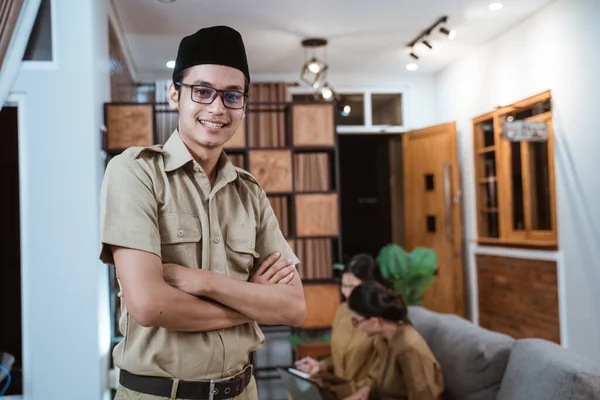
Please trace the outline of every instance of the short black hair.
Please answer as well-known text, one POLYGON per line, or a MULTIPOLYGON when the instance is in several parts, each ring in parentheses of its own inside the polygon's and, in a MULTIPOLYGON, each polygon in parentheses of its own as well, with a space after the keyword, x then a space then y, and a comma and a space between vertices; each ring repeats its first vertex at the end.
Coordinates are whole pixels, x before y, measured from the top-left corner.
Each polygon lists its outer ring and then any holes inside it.
POLYGON ((388 288, 392 286, 390 282, 383 277, 381 270, 376 260, 368 254, 364 253, 360 253, 353 256, 345 265, 343 273, 351 273, 362 281, 375 281, 388 288))
POLYGON ((400 294, 374 281, 365 281, 355 288, 352 292, 348 300, 348 307, 356 313, 366 318, 378 317, 395 322, 402 322, 410 324, 408 316, 408 308, 404 300, 400 294))

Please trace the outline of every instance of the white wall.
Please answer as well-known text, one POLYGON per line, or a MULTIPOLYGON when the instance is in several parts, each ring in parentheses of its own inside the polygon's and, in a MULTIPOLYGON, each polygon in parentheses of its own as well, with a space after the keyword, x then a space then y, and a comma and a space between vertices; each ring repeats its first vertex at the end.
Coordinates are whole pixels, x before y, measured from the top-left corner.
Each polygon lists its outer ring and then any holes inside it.
POLYGON ((99 248, 98 195, 103 167, 100 150, 100 127, 102 120, 102 103, 109 99, 107 8, 106 0, 79 0, 75 1, 52 1, 54 14, 52 24, 56 34, 55 63, 40 69, 30 66, 22 69, 12 89, 12 99, 19 101, 20 120, 21 226, 22 233, 24 392, 26 400, 64 399, 100 399, 105 394, 109 343, 108 288, 106 267, 98 261, 99 248))
POLYGON ((559 260, 564 271, 564 281, 560 282, 563 303, 565 307, 563 332, 568 338, 566 345, 575 352, 600 361, 600 212, 600 180, 598 156, 600 149, 600 95, 600 0, 561 0, 551 4, 532 17, 443 71, 437 77, 437 100, 438 122, 456 120, 459 133, 459 150, 462 163, 466 233, 470 251, 469 274, 474 274, 472 253, 478 250, 473 243, 476 237, 476 231, 471 119, 491 110, 496 106, 508 104, 546 90, 552 90, 556 150, 556 187, 559 236, 559 260))

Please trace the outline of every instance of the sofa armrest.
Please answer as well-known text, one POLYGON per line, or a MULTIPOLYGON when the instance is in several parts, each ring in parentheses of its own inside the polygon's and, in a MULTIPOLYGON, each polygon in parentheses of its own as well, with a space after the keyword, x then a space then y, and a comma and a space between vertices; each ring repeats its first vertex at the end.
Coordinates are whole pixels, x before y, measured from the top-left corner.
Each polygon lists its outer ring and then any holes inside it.
POLYGON ((565 349, 552 342, 540 339, 525 339, 517 341, 513 349, 498 396, 497 400, 589 400, 600 399, 600 365, 565 349))

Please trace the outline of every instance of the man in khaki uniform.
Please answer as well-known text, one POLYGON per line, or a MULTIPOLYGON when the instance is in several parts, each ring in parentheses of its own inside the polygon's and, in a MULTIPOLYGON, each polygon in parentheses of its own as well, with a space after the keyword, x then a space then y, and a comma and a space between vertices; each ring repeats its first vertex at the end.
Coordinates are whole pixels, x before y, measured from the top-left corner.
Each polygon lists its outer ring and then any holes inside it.
POLYGON ((238 31, 220 25, 199 31, 181 40, 170 90, 170 106, 178 111, 178 127, 164 146, 128 149, 111 161, 106 170, 101 192, 102 261, 116 266, 124 300, 123 313, 119 323, 124 339, 114 350, 114 364, 122 370, 116 399, 258 399, 249 356, 265 339, 257 323, 299 325, 304 320, 306 309, 301 282, 294 268, 299 261, 283 236, 265 193, 249 173, 233 166, 223 151, 223 146, 234 134, 244 117, 249 75, 244 45, 238 31))

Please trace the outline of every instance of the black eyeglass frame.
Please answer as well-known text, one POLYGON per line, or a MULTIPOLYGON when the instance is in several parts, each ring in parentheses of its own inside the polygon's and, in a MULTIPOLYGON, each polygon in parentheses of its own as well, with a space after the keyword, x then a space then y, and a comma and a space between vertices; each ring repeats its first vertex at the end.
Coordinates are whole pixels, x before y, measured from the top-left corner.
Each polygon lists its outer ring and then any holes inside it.
POLYGON ((175 85, 190 88, 190 97, 193 102, 200 104, 212 104, 218 95, 220 96, 223 104, 226 108, 237 110, 242 109, 246 106, 247 100, 250 94, 234 90, 229 89, 225 90, 220 90, 210 86, 198 84, 196 85, 192 84, 188 84, 181 82, 176 82, 175 85), (194 100, 193 94, 196 87, 200 87, 210 89, 215 91, 212 99, 208 102, 202 102, 194 100), (227 105, 223 95, 226 93, 234 93, 242 95, 243 99, 243 105, 240 107, 232 107, 227 105))

